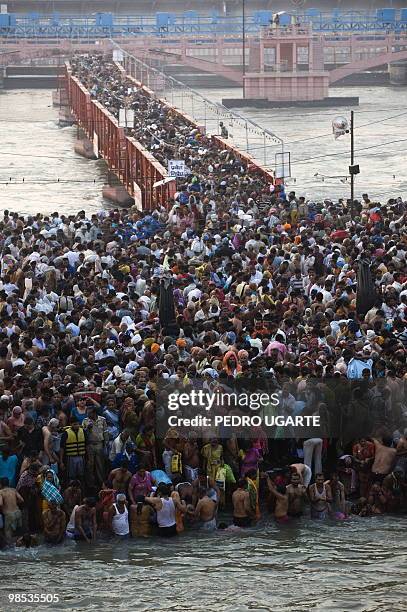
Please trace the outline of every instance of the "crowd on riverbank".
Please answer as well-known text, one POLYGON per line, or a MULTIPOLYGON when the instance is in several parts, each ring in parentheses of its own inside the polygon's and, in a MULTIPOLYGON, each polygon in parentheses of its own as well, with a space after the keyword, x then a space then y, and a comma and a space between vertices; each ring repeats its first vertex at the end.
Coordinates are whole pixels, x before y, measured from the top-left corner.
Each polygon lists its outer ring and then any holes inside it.
MULTIPOLYGON (((398 198, 379 204, 364 194, 360 202, 313 202, 265 182, 229 152, 220 152, 202 135, 182 133, 185 126, 173 122, 178 147, 187 146, 191 174, 179 184, 174 200, 145 214, 135 209, 67 215, 60 213, 27 217, 6 210, 0 222, 0 504, 2 541, 30 546, 39 534, 49 543, 61 543, 65 537, 92 541, 99 530, 121 536, 174 535, 186 529, 244 528, 272 515, 279 524, 294 521, 305 513, 318 520, 407 511, 407 441, 406 356, 407 338, 406 203, 398 198), (159 393, 167 388, 183 394, 199 389, 209 394, 238 387, 275 392, 281 415, 319 415, 323 427, 302 436, 266 433, 260 425, 244 432, 227 432, 221 427, 194 427, 190 432, 163 425, 159 393)), ((75 66, 82 80, 108 107, 120 87, 115 67, 90 57, 75 66)), ((140 114, 167 132, 169 117, 158 102, 146 107, 144 97, 136 91, 140 114)), ((156 157, 164 155, 165 143, 160 142, 156 157)), ((234 414, 245 415, 245 407, 235 407, 234 414)))

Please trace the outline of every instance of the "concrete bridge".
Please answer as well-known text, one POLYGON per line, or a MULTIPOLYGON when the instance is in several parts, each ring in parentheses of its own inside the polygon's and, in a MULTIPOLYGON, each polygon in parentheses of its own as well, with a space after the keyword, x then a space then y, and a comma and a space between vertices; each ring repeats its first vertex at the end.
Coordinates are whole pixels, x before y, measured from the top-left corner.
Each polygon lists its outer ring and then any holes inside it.
POLYGON ((334 69, 330 71, 330 84, 334 84, 350 75, 367 71, 382 66, 390 65, 401 60, 407 60, 407 40, 395 42, 392 37, 388 37, 386 48, 372 55, 360 54, 359 59, 357 53, 351 54, 351 59, 349 63, 334 69))
MULTIPOLYGON (((407 33, 393 34, 383 35, 338 35, 334 36, 312 35, 313 68, 329 73, 329 84, 334 84, 350 75, 370 70, 402 60, 407 60, 407 33)), ((231 40, 223 36, 211 41, 203 40, 192 44, 186 37, 175 42, 151 40, 136 41, 127 47, 135 56, 162 69, 168 66, 180 64, 193 69, 217 75, 239 85, 243 84, 243 57, 241 41, 231 40)), ((251 37, 246 40, 246 72, 274 73, 279 72, 286 74, 291 71, 302 73, 308 69, 310 64, 309 50, 305 52, 306 47, 299 41, 296 45, 296 60, 293 65, 277 57, 276 53, 259 53, 259 38, 251 37)))
MULTIPOLYGON (((407 59, 407 32, 380 34, 323 34, 313 32, 311 27, 297 27, 272 29, 261 36, 250 36, 246 37, 245 74, 248 97, 270 99, 270 92, 287 85, 291 79, 295 85, 297 99, 319 99, 326 97, 328 87, 350 75, 359 73, 407 59), (261 80, 270 82, 270 88, 258 87, 261 80), (319 87, 319 98, 310 98, 311 90, 315 91, 319 87), (308 87, 309 91, 304 97, 304 87, 308 87), (304 85, 306 77, 310 83, 304 85)), ((221 77, 223 82, 243 86, 243 50, 242 39, 232 36, 196 37, 192 40, 186 35, 175 40, 171 37, 159 39, 153 36, 132 38, 124 37, 117 40, 124 49, 148 64, 164 70, 182 66, 199 73, 221 77)), ((48 58, 48 63, 59 64, 67 59, 76 51, 111 50, 112 41, 105 39, 85 43, 79 40, 42 41, 32 40, 0 42, 0 66, 31 63, 35 64, 48 58)), ((288 96, 287 100, 294 101, 294 94, 287 91, 280 96, 288 96)))

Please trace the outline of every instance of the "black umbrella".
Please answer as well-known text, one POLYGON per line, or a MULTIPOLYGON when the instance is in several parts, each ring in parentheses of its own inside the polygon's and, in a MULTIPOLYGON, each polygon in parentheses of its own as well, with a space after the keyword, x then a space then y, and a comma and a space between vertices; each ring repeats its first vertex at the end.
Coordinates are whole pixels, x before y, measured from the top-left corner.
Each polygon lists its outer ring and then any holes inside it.
POLYGON ((159 321, 164 335, 169 335, 177 338, 179 334, 179 327, 176 322, 176 318, 173 291, 173 280, 171 276, 165 275, 160 281, 159 306, 159 321))
POLYGON ((356 308, 357 314, 363 316, 376 304, 377 298, 377 292, 374 283, 370 266, 371 262, 368 258, 364 257, 359 262, 357 281, 356 308))

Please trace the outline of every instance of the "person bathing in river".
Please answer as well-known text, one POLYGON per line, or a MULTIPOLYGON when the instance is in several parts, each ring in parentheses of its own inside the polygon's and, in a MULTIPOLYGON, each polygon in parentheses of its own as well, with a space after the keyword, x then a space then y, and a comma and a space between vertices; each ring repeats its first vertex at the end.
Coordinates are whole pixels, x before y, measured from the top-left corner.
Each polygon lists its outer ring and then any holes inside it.
POLYGON ((289 495, 287 491, 287 487, 283 485, 274 486, 275 485, 269 475, 267 475, 267 485, 269 490, 271 494, 275 500, 275 504, 274 515, 276 522, 281 524, 285 523, 289 521, 288 511, 289 507, 289 495))
POLYGON ((294 518, 298 518, 303 515, 305 503, 308 502, 307 487, 301 483, 301 476, 295 469, 291 474, 291 482, 287 485, 286 490, 288 497, 288 516, 294 518))
POLYGON ((200 528, 207 531, 212 531, 216 530, 216 514, 218 505, 217 501, 212 498, 208 496, 207 490, 201 487, 200 492, 200 498, 195 509, 194 515, 196 519, 200 521, 200 528))
POLYGON ((316 476, 316 480, 314 484, 310 485, 309 490, 309 495, 311 506, 311 518, 321 520, 326 519, 330 511, 330 505, 332 500, 330 496, 330 490, 325 482, 324 474, 318 473, 316 476))
POLYGON ((252 520, 252 510, 250 502, 250 496, 248 490, 248 485, 246 479, 243 478, 238 481, 238 489, 232 494, 233 516, 233 524, 238 527, 250 527, 252 520))

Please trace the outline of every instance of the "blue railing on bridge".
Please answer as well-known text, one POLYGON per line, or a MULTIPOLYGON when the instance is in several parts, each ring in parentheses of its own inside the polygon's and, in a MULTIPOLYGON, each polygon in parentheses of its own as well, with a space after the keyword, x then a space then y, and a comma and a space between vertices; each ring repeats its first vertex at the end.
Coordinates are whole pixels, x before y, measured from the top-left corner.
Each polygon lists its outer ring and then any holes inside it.
MULTIPOLYGON (((221 16, 215 11, 205 16, 201 16, 195 11, 187 11, 182 14, 163 12, 148 16, 129 15, 125 16, 108 13, 98 13, 87 16, 50 14, 46 15, 36 13, 22 14, 12 13, 0 14, 0 38, 49 38, 92 39, 108 37, 147 35, 153 35, 158 37, 177 36, 184 34, 198 37, 202 35, 243 35, 242 16, 221 16)), ((304 24, 312 24, 314 32, 328 33, 399 32, 407 31, 407 9, 378 9, 374 12, 364 12, 360 11, 342 12, 335 10, 328 13, 311 8, 303 12, 286 12, 278 14, 279 24, 283 26, 293 23, 304 24)), ((258 34, 261 28, 269 25, 275 18, 272 11, 254 11, 246 19, 246 34, 258 34)))

